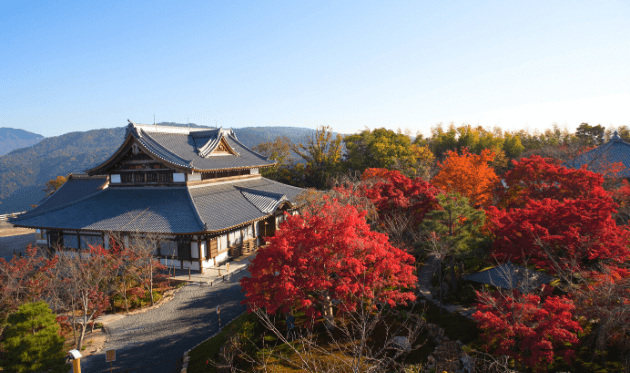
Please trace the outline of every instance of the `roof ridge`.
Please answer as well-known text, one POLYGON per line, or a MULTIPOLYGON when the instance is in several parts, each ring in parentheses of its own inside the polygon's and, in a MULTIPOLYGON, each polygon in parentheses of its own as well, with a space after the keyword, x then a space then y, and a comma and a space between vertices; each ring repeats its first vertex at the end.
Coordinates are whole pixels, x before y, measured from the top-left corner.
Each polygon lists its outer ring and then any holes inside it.
POLYGON ((150 148, 145 144, 144 139, 148 139, 151 146, 155 147, 159 150, 168 154, 173 157, 182 162, 182 163, 177 165, 186 168, 190 168, 190 164, 189 161, 182 158, 164 147, 149 134, 144 132, 142 136, 138 133, 136 139, 142 143, 146 149, 159 158, 165 161, 171 163, 175 163, 170 160, 168 160, 162 155, 156 153, 155 150, 150 148))
MULTIPOLYGON (((250 148, 246 146, 242 143, 235 137, 229 136, 230 138, 248 151, 255 155, 264 160, 269 161, 269 158, 264 156, 250 148)), ((277 164, 277 161, 273 160, 274 164, 277 164)))
POLYGON ((286 198, 286 194, 284 193, 278 193, 269 191, 261 190, 256 189, 248 187, 244 187, 234 186, 236 188, 242 191, 246 191, 255 194, 272 197, 281 198, 283 197, 286 198))
POLYGON ((189 189, 190 188, 185 188, 186 190, 186 194, 190 203, 192 207, 198 222, 200 223, 201 228, 205 231, 207 231, 207 225, 203 220, 192 195, 189 189))

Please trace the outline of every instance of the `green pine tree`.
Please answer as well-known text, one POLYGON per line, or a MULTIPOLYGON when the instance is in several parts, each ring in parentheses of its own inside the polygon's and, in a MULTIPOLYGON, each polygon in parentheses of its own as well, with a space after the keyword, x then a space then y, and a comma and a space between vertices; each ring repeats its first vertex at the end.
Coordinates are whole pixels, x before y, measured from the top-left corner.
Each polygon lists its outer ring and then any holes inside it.
POLYGON ((448 257, 450 264, 451 289, 455 291, 457 287, 455 275, 455 261, 463 257, 474 255, 476 250, 484 245, 485 238, 478 233, 485 221, 485 212, 471 206, 468 199, 456 193, 450 193, 447 195, 441 194, 437 196, 438 202, 440 207, 426 214, 420 227, 426 239, 420 241, 416 244, 418 248, 430 251, 436 251, 440 260, 440 265, 438 269, 438 274, 440 285, 440 301, 443 301, 444 277, 442 270, 442 264, 448 257))
POLYGON ((5 356, 4 369, 10 372, 38 372, 42 371, 49 372, 68 372, 70 365, 65 363, 64 338, 59 335, 60 328, 56 321, 55 316, 44 301, 34 303, 28 303, 19 307, 18 311, 8 317, 8 325, 4 333, 5 338, 3 345, 5 356))

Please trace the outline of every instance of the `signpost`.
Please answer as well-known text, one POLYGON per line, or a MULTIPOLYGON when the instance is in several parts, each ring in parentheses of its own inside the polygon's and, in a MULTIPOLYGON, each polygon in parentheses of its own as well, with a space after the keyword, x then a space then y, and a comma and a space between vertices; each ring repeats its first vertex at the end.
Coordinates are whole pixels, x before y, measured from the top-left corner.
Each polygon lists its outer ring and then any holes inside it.
POLYGON ((106 362, 110 362, 110 372, 113 372, 113 366, 112 364, 115 360, 116 362, 116 350, 114 349, 108 349, 110 350, 106 350, 106 362))

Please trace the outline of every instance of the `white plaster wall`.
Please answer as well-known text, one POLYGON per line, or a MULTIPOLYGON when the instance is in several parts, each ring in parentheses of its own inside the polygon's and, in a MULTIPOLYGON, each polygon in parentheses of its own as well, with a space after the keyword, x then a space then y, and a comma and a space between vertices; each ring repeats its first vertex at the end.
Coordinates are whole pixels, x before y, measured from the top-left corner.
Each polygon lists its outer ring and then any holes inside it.
POLYGON ((199 258, 198 247, 198 243, 196 242, 191 242, 191 257, 195 259, 197 259, 199 258))
POLYGON ((202 260, 202 266, 204 269, 207 268, 212 268, 214 265, 214 260, 212 259, 202 260))
POLYGON ((223 261, 227 259, 228 257, 228 253, 226 250, 226 252, 219 254, 216 258, 216 262, 218 263, 223 261))

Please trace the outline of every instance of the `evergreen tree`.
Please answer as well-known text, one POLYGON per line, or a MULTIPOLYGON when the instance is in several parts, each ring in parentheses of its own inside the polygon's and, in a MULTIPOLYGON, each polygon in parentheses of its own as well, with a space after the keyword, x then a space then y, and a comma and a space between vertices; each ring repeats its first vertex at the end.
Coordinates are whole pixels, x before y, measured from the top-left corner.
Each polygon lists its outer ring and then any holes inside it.
POLYGON ((5 339, 3 346, 6 352, 5 356, 4 369, 11 372, 35 372, 39 371, 58 372, 67 372, 71 366, 65 363, 64 338, 59 335, 60 328, 56 321, 55 316, 44 301, 34 303, 28 303, 19 307, 18 311, 8 317, 8 325, 5 331, 5 339))

